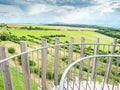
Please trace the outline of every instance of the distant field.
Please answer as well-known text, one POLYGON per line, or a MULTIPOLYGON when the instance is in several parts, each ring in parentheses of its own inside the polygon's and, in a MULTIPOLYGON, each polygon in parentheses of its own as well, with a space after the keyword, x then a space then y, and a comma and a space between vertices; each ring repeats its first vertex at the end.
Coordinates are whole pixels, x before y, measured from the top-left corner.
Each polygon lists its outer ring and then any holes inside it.
MULTIPOLYGON (((113 40, 113 38, 105 35, 103 34, 98 33, 100 32, 95 32, 96 29, 86 28, 80 28, 64 26, 48 26, 32 25, 26 24, 28 25, 21 24, 17 25, 15 24, 11 24, 13 25, 8 25, 8 27, 6 29, 7 34, 9 31, 10 36, 8 34, 9 38, 11 39, 4 41, 0 41, 0 45, 7 46, 5 47, 10 47, 10 46, 15 48, 16 50, 16 54, 20 52, 20 44, 18 42, 20 41, 21 41, 21 37, 27 41, 28 49, 36 48, 40 46, 41 38, 47 38, 48 44, 54 44, 55 40, 55 35, 59 35, 58 36, 62 35, 63 36, 59 37, 60 39, 60 43, 67 43, 70 41, 70 37, 74 37, 75 38, 75 42, 80 43, 81 41, 81 37, 84 36, 86 40, 86 42, 90 42, 93 43, 96 41, 96 37, 100 37, 100 43, 111 44, 113 40), (19 41, 17 42, 15 42, 14 40, 15 40, 19 41), (12 36, 13 34, 13 38, 11 36, 12 36), (51 36, 52 34, 52 38, 51 36), (36 28, 38 29, 35 29, 36 28), (23 37, 24 36, 26 37, 23 37)), ((61 47, 59 59, 59 64, 58 68, 60 72, 59 73, 59 79, 60 79, 63 72, 67 66, 68 60, 68 47, 67 49, 65 45, 64 47, 61 47)), ((49 80, 53 80, 53 67, 51 66, 54 66, 53 59, 54 61, 54 49, 48 49, 48 53, 47 74, 47 79, 49 80)), ((80 45, 76 46, 74 46, 73 61, 79 58, 80 58, 80 45)), ((34 53, 35 56, 34 61, 36 64, 35 66, 31 66, 30 70, 34 72, 30 72, 36 74, 42 70, 38 68, 38 64, 36 57, 36 53, 34 53), (35 73, 34 71, 35 69, 35 73)), ((86 46, 86 50, 85 54, 86 56, 95 54, 94 53, 94 46, 89 45, 91 46, 86 46)), ((101 76, 97 77, 97 81, 103 82, 102 81, 103 75, 100 73, 105 71, 102 69, 99 70, 99 75, 101 76)), ((87 72, 86 70, 87 62, 84 66, 83 70, 85 74, 87 72)), ((103 62, 99 62, 99 64, 103 67, 105 67, 106 64, 103 62)), ((102 47, 100 47, 103 51, 100 52, 104 53, 109 48, 105 48, 105 50, 104 51, 102 47)), ((33 59, 31 53, 29 59, 31 60, 33 59)), ((20 76, 20 83, 22 82, 22 78, 20 76)), ((12 69, 14 73, 13 74, 15 73, 15 69, 14 68, 12 69)), ((13 75, 14 79, 16 79, 15 76, 16 75, 13 75)), ((19 64, 19 60, 18 62, 18 66, 22 66, 20 65, 19 64)), ((2 30, 0 29, 3 33, 4 29, 2 30)), ((114 71, 114 67, 111 68, 113 68, 112 71, 114 71)), ((77 68, 77 72, 78 74, 78 70, 77 68)), ((0 80, 2 79, 0 76, 0 80)), ((0 86, 2 84, 1 82, 0 86)), ((41 57, 40 60, 41 62, 41 57)), ((86 77, 85 75, 84 78, 86 77)), ((36 84, 37 86, 37 81, 36 84)), ((22 85, 24 84, 19 84, 22 85)), ((33 80, 32 78, 31 80, 33 80)), ((41 68, 41 65, 40 66, 41 68)))
MULTIPOLYGON (((100 37, 101 40, 99 41, 102 43, 110 43, 112 42, 112 38, 96 32, 94 32, 94 30, 87 28, 85 28, 85 31, 83 27, 81 30, 81 28, 77 31, 76 32, 74 27, 74 29, 72 28, 69 30, 64 30, 69 28, 68 27, 60 26, 38 26, 42 28, 45 28, 49 29, 47 28, 53 29, 51 28, 55 29, 56 28, 61 30, 33 30, 19 29, 15 29, 13 28, 9 29, 11 33, 20 37, 21 36, 27 36, 29 33, 29 35, 33 35, 39 38, 39 37, 43 36, 54 35, 66 35, 66 37, 62 37, 59 39, 63 42, 67 40, 68 42, 70 39, 70 37, 74 37, 76 42, 80 42, 80 37, 83 36, 85 37, 87 42, 95 42, 95 40, 97 36, 100 37)), ((33 26, 34 28, 34 25, 33 26)))
POLYGON ((69 30, 71 31, 74 30, 76 31, 81 30, 79 31, 84 30, 94 31, 98 29, 90 28, 85 28, 75 27, 63 26, 48 26, 49 28, 53 28, 63 30, 69 30))

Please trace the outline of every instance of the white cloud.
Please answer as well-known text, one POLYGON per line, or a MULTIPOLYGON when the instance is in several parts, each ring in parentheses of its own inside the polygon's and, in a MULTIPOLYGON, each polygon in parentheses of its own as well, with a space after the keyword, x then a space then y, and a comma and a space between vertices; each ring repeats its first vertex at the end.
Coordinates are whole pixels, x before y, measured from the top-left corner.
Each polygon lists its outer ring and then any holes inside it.
POLYGON ((23 11, 18 7, 14 5, 6 5, 0 4, 0 13, 4 12, 8 14, 12 14, 16 15, 14 14, 18 15, 20 14, 23 15, 24 13, 24 11, 23 11))
POLYGON ((95 7, 97 12, 98 11, 101 13, 99 14, 104 14, 113 13, 114 11, 114 9, 112 8, 110 3, 106 3, 99 5, 95 7))
POLYGON ((98 5, 94 7, 97 9, 95 10, 98 10, 101 14, 105 14, 114 13, 116 8, 120 8, 120 1, 116 0, 112 1, 113 0, 96 0, 98 5))
POLYGON ((42 13, 51 11, 54 7, 50 5, 40 4, 35 4, 28 7, 28 14, 31 15, 40 15, 42 13))
POLYGON ((41 4, 35 4, 28 7, 28 15, 33 15, 38 16, 44 13, 48 13, 49 16, 49 13, 53 13, 53 17, 54 15, 55 14, 59 14, 63 15, 63 14, 67 13, 67 12, 75 9, 75 7, 69 6, 60 6, 60 7, 55 5, 41 4))
POLYGON ((70 11, 72 12, 67 12, 66 15, 64 15, 59 18, 58 19, 62 22, 66 22, 67 23, 79 21, 84 22, 84 19, 89 19, 90 17, 90 13, 85 11, 83 10, 85 9, 79 10, 81 9, 78 9, 74 10, 70 11))
POLYGON ((111 14, 115 13, 115 9, 120 7, 119 5, 120 5, 119 3, 115 4, 117 3, 110 2, 103 0, 96 0, 97 2, 98 3, 94 6, 82 8, 73 8, 72 11, 66 11, 67 13, 60 17, 56 17, 56 20, 58 20, 62 22, 70 23, 73 22, 71 23, 76 22, 80 22, 85 23, 87 21, 88 23, 88 21, 92 22, 90 21, 103 20, 103 18, 105 22, 107 20, 105 19, 107 16, 111 16, 111 14))
POLYGON ((20 20, 23 20, 21 19, 24 14, 25 14, 23 10, 22 10, 18 7, 14 5, 4 5, 0 4, 0 22, 10 22, 8 23, 13 22, 20 22, 20 20))
POLYGON ((49 0, 54 4, 56 4, 57 0, 49 0))
MULTIPOLYGON (((6 5, 0 4, 0 12, 3 12, 0 15, 0 23, 1 21, 8 22, 8 21, 15 22, 29 22, 27 23, 34 22, 49 22, 58 22, 75 23, 96 22, 96 21, 103 20, 103 22, 107 21, 106 17, 110 17, 113 16, 111 15, 116 13, 115 9, 120 8, 120 1, 114 0, 115 1, 107 0, 91 0, 91 2, 95 1, 94 5, 89 5, 86 7, 83 3, 83 7, 80 7, 75 3, 75 6, 74 4, 72 5, 64 4, 60 6, 57 4, 57 0, 45 0, 46 2, 48 1, 53 2, 52 4, 46 3, 35 3, 35 1, 37 2, 40 0, 19 0, 21 1, 15 0, 16 5, 6 5), (21 5, 22 4, 26 5, 23 9, 21 5), (18 3, 20 3, 21 4, 17 6, 18 3), (23 1, 25 2, 22 2, 23 1)), ((75 0, 61 0, 62 3, 67 1, 68 2, 73 2, 75 0)), ((86 2, 86 0, 82 0, 82 2, 86 2)), ((39 1, 42 2, 43 0, 39 1)), ((82 4, 80 5, 82 6, 82 4)), ((110 19, 112 18, 108 18, 110 19)))

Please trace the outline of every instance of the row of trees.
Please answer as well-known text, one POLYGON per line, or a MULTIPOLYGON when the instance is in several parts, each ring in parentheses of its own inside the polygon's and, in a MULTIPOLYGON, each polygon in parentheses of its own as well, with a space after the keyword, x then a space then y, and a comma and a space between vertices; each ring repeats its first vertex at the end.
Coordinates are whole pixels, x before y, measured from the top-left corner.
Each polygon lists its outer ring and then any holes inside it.
POLYGON ((120 31, 116 30, 98 30, 95 32, 98 32, 106 35, 111 37, 120 39, 120 31))
POLYGON ((30 26, 26 26, 24 27, 20 27, 20 29, 24 29, 31 30, 61 30, 59 29, 54 29, 48 28, 36 27, 30 26))
POLYGON ((0 23, 0 27, 8 27, 7 24, 2 23, 1 25, 0 23))

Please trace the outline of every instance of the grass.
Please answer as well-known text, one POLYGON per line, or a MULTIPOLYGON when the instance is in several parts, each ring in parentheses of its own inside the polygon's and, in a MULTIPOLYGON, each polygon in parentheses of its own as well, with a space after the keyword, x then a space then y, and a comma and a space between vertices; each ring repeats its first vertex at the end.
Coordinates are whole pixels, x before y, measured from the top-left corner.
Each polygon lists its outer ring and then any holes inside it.
MULTIPOLYGON (((9 32, 10 32, 15 35, 19 37, 24 36, 26 36, 28 40, 32 38, 30 37, 29 38, 28 35, 32 35, 36 37, 41 38, 41 36, 58 35, 66 35, 66 37, 60 37, 60 42, 63 42, 61 43, 68 41, 70 41, 70 37, 74 37, 75 38, 75 42, 80 42, 81 36, 84 36, 86 40, 86 42, 93 42, 93 44, 96 40, 97 35, 99 38, 100 36, 100 43, 110 44, 113 41, 112 38, 99 33, 92 30, 83 30, 79 31, 73 30, 69 31, 71 30, 64 30, 64 28, 59 26, 60 30, 30 30, 15 28, 17 29, 13 28, 9 28, 9 32)), ((19 74, 19 84, 18 83, 17 85, 16 69, 13 67, 11 68, 12 72, 13 78, 15 89, 16 90, 17 90, 18 86, 18 85, 20 86, 20 90, 23 90, 24 85, 23 82, 23 77, 22 73, 18 72, 19 74)), ((48 64, 47 68, 48 66, 47 72, 48 70, 48 76, 47 74, 48 78, 49 78, 49 77, 53 79, 53 67, 50 66, 54 66, 54 56, 53 54, 55 53, 50 53, 49 56, 50 57, 47 64, 48 64), (50 59, 51 57, 51 61, 50 59), (51 77, 50 76, 51 73, 51 77)), ((60 72, 59 73, 60 78, 62 74, 61 74, 65 69, 67 66, 67 61, 63 60, 64 61, 60 60, 63 58, 64 59, 63 55, 64 53, 63 49, 61 49, 62 52, 61 57, 59 61, 60 64, 59 64, 58 68, 60 72)), ((6 47, 7 45, 12 46, 10 45, 14 46, 16 49, 18 53, 19 50, 19 46, 18 44, 12 45, 14 44, 6 41, 6 44, 5 42, 3 43, 1 42, 2 46, 4 43, 6 47), (8 43, 10 44, 7 44, 8 43)), ((34 25, 31 27, 39 27, 47 29, 56 29, 55 27, 49 26, 42 26, 34 25)), ((38 47, 40 45, 38 44, 37 43, 38 46, 36 46, 36 44, 31 42, 29 40, 28 44, 29 42, 29 48, 31 49, 30 45, 31 46, 38 47)), ((103 77, 104 76, 99 76, 98 78, 97 76, 97 80, 101 82, 101 81, 103 77)), ((36 87, 34 88, 37 88, 38 84, 37 84, 32 81, 32 86, 34 86, 34 84, 36 84, 36 87)), ((67 56, 68 51, 66 50, 65 52, 67 56)), ((0 85, 2 88, 2 83, 0 81, 0 85)), ((53 40, 56 38, 52 37, 54 38, 49 38, 53 40)), ((25 26, 31 26, 29 25, 22 25, 25 26)), ((74 54, 74 59, 76 60, 75 56, 74 54)), ((1 80, 2 80, 1 76, 0 79, 1 80)), ((0 90, 2 90, 2 89, 1 87, 0 90)), ((75 49, 80 49, 78 48, 77 48, 75 49)), ((74 52, 75 54, 77 53, 75 52, 74 52)), ((37 67, 37 66, 38 65, 34 66, 37 67)), ((33 38, 31 39, 33 39, 36 40, 33 38)), ((40 42, 39 39, 38 41, 40 42)), ((86 73, 85 70, 84 72, 86 73)), ((101 62, 100 64, 102 64, 101 62)))
POLYGON ((95 40, 97 36, 100 37, 101 40, 99 41, 102 43, 106 43, 107 44, 112 42, 112 38, 104 35, 102 34, 100 34, 96 32, 89 30, 91 31, 83 31, 85 30, 81 31, 65 31, 61 30, 57 31, 58 30, 54 31, 56 30, 33 30, 19 29, 10 29, 10 32, 15 35, 20 37, 21 36, 26 36, 27 38, 31 38, 26 35, 30 34, 28 35, 33 35, 39 38, 42 36, 53 35, 66 35, 66 37, 62 37, 60 38, 61 42, 68 41, 70 40, 70 37, 74 37, 75 38, 75 42, 80 42, 80 37, 83 36, 86 38, 86 42, 95 42, 95 40))
MULTIPOLYGON (((25 90, 24 87, 25 84, 24 83, 23 77, 24 78, 22 73, 18 71, 18 73, 16 72, 17 70, 15 67, 11 66, 12 79, 14 88, 14 90, 25 90), (17 75, 18 75, 18 76, 17 77, 17 75)), ((4 90, 3 82, 2 78, 2 74, 0 71, 0 90, 4 90)), ((33 90, 37 90, 38 86, 38 84, 33 81, 31 81, 32 88, 33 90)))

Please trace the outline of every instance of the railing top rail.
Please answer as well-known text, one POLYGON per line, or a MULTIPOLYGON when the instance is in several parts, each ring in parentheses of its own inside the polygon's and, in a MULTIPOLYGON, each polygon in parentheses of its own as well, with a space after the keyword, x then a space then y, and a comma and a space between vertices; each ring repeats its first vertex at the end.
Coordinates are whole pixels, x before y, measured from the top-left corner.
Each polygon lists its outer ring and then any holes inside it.
MULTIPOLYGON (((26 51, 13 56, 6 58, 2 60, 0 60, 0 63, 2 63, 9 60, 18 56, 32 52, 39 50, 50 48, 52 48, 58 46, 63 46, 72 44, 75 45, 83 45, 81 44, 88 45, 104 45, 113 46, 114 44, 104 44, 102 43, 103 44, 90 43, 67 43, 63 44, 53 45, 42 47, 37 48, 30 50, 26 51)), ((120 46, 120 44, 116 44, 114 45, 119 46, 120 46)))
POLYGON ((63 90, 64 82, 66 76, 70 69, 77 63, 81 61, 93 58, 106 57, 116 57, 120 58, 120 55, 94 55, 92 56, 84 57, 80 59, 77 60, 69 65, 64 72, 61 79, 60 84, 59 90, 63 90))

